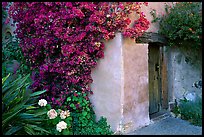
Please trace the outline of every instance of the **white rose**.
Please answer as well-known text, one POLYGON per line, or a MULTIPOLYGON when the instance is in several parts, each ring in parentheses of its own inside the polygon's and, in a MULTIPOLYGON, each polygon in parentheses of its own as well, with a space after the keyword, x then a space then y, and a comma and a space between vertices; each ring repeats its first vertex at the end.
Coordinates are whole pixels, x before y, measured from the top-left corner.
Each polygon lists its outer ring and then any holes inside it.
POLYGON ((40 99, 38 103, 38 106, 39 104, 42 108, 42 106, 46 106, 47 105, 47 101, 44 99, 40 99))
POLYGON ((51 119, 53 119, 57 117, 57 112, 53 109, 51 109, 51 110, 47 112, 48 117, 51 119))
POLYGON ((61 132, 63 130, 61 129, 66 129, 67 127, 67 123, 64 122, 64 121, 60 121, 62 122, 59 122, 56 126, 57 131, 61 132))
POLYGON ((109 18, 111 16, 108 14, 105 16, 109 18))

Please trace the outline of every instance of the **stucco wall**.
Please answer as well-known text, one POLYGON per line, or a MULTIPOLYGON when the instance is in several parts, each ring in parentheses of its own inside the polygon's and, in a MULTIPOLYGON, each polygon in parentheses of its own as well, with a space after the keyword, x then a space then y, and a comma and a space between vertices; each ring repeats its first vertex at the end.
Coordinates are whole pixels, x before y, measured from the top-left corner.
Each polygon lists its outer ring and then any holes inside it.
POLYGON ((136 44, 133 39, 123 38, 119 32, 114 39, 108 42, 106 42, 105 55, 104 59, 99 60, 97 67, 93 70, 92 77, 94 82, 90 85, 94 93, 90 98, 92 103, 94 107, 94 110, 97 116, 97 121, 101 116, 105 116, 113 131, 120 132, 128 132, 149 124, 150 123, 149 114, 149 108, 148 75, 148 44, 136 44))
POLYGON ((105 116, 107 118, 107 122, 111 125, 111 129, 115 131, 119 129, 119 125, 121 120, 121 105, 122 101, 121 97, 122 86, 123 86, 121 82, 122 82, 121 78, 123 74, 122 67, 122 37, 120 33, 118 33, 114 39, 110 41, 105 43, 106 45, 104 52, 104 59, 99 60, 97 67, 92 71, 93 84, 92 82, 91 87, 91 88, 94 92, 94 93, 90 98, 94 106, 94 110, 96 114, 98 120, 101 116, 105 116))
POLYGON ((128 132, 144 126, 149 124, 150 123, 149 114, 149 105, 148 74, 148 44, 137 44, 132 40, 128 38, 127 38, 123 40, 123 56, 124 66, 123 64, 124 70, 124 96, 123 117, 124 117, 123 122, 124 132, 128 132))
POLYGON ((196 95, 200 96, 201 98, 202 94, 202 89, 196 88, 193 85, 193 83, 197 81, 202 80, 202 51, 201 51, 195 54, 199 54, 200 58, 196 58, 201 61, 194 64, 191 64, 187 59, 185 55, 182 50, 183 49, 178 48, 174 48, 172 47, 167 49, 168 71, 168 89, 170 93, 170 94, 169 98, 171 102, 174 102, 176 98, 176 100, 183 99, 183 97, 186 97, 193 100, 196 95))
MULTIPOLYGON (((98 120, 100 116, 105 116, 110 124, 113 131, 128 132, 144 126, 150 124, 149 113, 149 102, 148 79, 148 44, 136 44, 135 41, 130 39, 121 37, 121 34, 117 34, 116 38, 106 43, 105 55, 104 59, 99 60, 97 68, 93 69, 92 73, 93 83, 91 87, 94 93, 91 98, 97 117, 98 120)), ((158 13, 164 12, 164 2, 162 3, 149 2, 149 7, 143 7, 142 11, 144 12, 148 19, 151 23, 152 17, 149 12, 154 8, 157 9, 158 13)), ((151 24, 147 32, 157 32, 158 28, 158 23, 151 24)), ((130 18, 133 20, 139 17, 135 16, 137 15, 131 14, 130 18)))

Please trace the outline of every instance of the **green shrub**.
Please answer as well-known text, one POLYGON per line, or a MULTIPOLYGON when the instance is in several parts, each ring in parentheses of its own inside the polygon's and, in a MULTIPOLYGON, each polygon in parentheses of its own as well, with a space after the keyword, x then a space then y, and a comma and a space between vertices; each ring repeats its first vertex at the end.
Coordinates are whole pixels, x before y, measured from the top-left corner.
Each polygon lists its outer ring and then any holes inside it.
MULTIPOLYGON (((13 73, 13 69, 17 69, 15 68, 9 68, 6 66, 11 65, 12 65, 13 61, 16 61, 20 63, 20 65, 16 72, 21 75, 25 75, 29 73, 31 73, 30 68, 26 63, 26 59, 25 61, 22 51, 22 50, 19 46, 18 40, 13 38, 10 39, 10 40, 4 43, 3 41, 2 44, 2 76, 4 77, 8 75, 9 73, 13 73)), ((17 66, 12 66, 15 67, 17 66)))
POLYGON ((181 116, 181 118, 189 121, 193 124, 198 126, 202 126, 202 99, 200 97, 196 97, 198 98, 194 101, 186 100, 187 99, 181 100, 181 101, 179 105, 181 116))
POLYGON ((2 130, 4 135, 26 135, 24 134, 30 135, 45 134, 49 134, 49 132, 48 132, 43 128, 39 126, 45 119, 41 117, 42 115, 46 114, 46 112, 44 108, 38 108, 40 107, 36 106, 38 97, 41 94, 45 92, 46 91, 40 91, 33 93, 27 88, 30 84, 29 77, 31 75, 27 75, 24 77, 19 76, 16 80, 8 79, 10 77, 10 73, 9 75, 3 78, 2 79, 2 130))
POLYGON ((165 9, 166 13, 166 15, 160 16, 156 16, 156 10, 152 10, 150 13, 152 14, 153 18, 152 23, 155 22, 159 21, 160 28, 159 29, 159 33, 167 38, 168 42, 168 45, 173 46, 185 45, 190 41, 194 44, 188 45, 192 48, 197 48, 201 47, 202 35, 202 2, 176 2, 178 3, 171 5, 173 6, 166 5, 165 9))
POLYGON ((73 95, 74 96, 69 96, 66 100, 65 104, 71 107, 70 110, 72 111, 71 115, 73 119, 72 124, 73 134, 76 135, 109 135, 114 133, 110 130, 110 126, 107 123, 106 118, 101 117, 99 121, 97 123, 96 118, 96 116, 91 105, 91 104, 90 100, 87 100, 86 95, 87 94, 82 94, 79 92, 75 91, 73 95), (75 105, 76 104, 78 105, 75 105))
POLYGON ((202 98, 198 97, 197 97, 195 101, 191 101, 186 99, 186 98, 180 100, 180 102, 177 106, 176 104, 175 108, 171 111, 178 116, 179 115, 182 117, 180 118, 188 121, 194 125, 198 126, 202 126, 202 98))

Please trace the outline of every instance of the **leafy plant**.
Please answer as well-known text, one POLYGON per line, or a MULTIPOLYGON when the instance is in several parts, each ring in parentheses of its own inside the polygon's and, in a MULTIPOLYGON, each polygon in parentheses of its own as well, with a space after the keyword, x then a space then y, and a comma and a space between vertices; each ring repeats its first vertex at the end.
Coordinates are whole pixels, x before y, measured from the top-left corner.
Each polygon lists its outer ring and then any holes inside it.
POLYGON ((165 36, 166 37, 168 41, 168 45, 173 46, 178 46, 180 45, 187 46, 181 43, 192 41, 190 42, 194 44, 192 44, 186 45, 192 47, 190 48, 199 48, 201 47, 202 33, 202 3, 200 2, 178 2, 172 6, 170 6, 166 5, 165 9, 166 13, 167 14, 156 18, 155 13, 157 11, 151 11, 151 13, 154 19, 153 21, 159 21, 160 26, 159 31, 160 34, 165 36))
POLYGON ((110 129, 110 127, 107 123, 106 118, 102 117, 100 119, 97 123, 96 121, 96 117, 92 107, 91 104, 90 99, 89 101, 85 94, 81 94, 80 92, 74 91, 73 94, 66 99, 66 103, 69 107, 70 105, 70 110, 74 110, 71 116, 73 117, 72 126, 74 135, 109 135, 113 133, 110 129))
POLYGON ((202 99, 200 97, 196 97, 198 98, 194 101, 196 102, 188 100, 181 100, 181 102, 179 106, 181 114, 181 118, 189 121, 193 124, 198 126, 202 126, 202 99))
POLYGON ((26 63, 26 61, 22 52, 22 50, 19 46, 19 44, 18 40, 13 37, 14 38, 10 38, 12 39, 4 43, 3 41, 2 44, 2 76, 4 77, 10 73, 17 73, 21 75, 25 75, 29 73, 31 73, 31 71, 29 67, 26 63), (8 68, 7 66, 12 64, 14 60, 15 61, 16 61, 20 63, 19 68, 15 68, 15 66, 11 68, 8 68), (16 69, 14 72, 13 69, 16 69), (13 70, 10 70, 11 69, 13 70))
POLYGON ((9 15, 14 21, 18 23, 16 31, 17 36, 20 40, 19 46, 21 47, 25 58, 32 70, 36 68, 39 72, 32 86, 34 91, 44 89, 48 90, 44 96, 54 106, 62 106, 68 94, 72 89, 72 85, 83 88, 83 90, 77 90, 80 92, 86 93, 87 96, 92 93, 89 86, 92 81, 91 74, 91 69, 95 67, 99 59, 104 57, 103 51, 105 47, 103 40, 113 39, 116 32, 120 31, 126 36, 134 38, 144 33, 144 31, 148 29, 149 23, 144 14, 140 10, 142 4, 148 5, 146 2, 132 2, 128 3, 124 2, 114 2, 110 3, 106 2, 93 2, 89 3, 85 2, 24 2, 26 3, 18 2, 13 2, 9 9, 9 15), (128 26, 131 22, 128 15, 134 12, 141 16, 134 23, 133 28, 129 28, 128 26))
POLYGON ((187 100, 186 98, 180 100, 180 103, 174 108, 173 113, 175 113, 177 115, 181 115, 181 119, 187 120, 193 124, 198 126, 202 126, 202 98, 198 97, 196 97, 198 98, 194 101, 187 100))
POLYGON ((40 94, 44 93, 46 91, 40 91, 33 93, 28 88, 30 81, 28 80, 29 76, 29 74, 24 77, 19 76, 16 80, 7 79, 10 77, 10 73, 9 75, 3 78, 2 79, 2 130, 4 135, 21 135, 26 134, 30 135, 45 134, 49 134, 49 132, 44 129, 45 128, 39 126, 43 121, 47 120, 40 117, 47 112, 45 110, 44 108, 40 108, 36 106, 35 105, 40 94))

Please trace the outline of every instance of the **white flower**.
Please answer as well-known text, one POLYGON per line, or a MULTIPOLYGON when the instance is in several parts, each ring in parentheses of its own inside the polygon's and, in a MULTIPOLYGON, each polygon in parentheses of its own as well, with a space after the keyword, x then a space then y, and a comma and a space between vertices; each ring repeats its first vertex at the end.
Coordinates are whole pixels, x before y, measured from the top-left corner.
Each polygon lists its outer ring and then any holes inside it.
POLYGON ((60 121, 62 122, 59 122, 56 126, 57 131, 61 132, 63 130, 61 129, 66 129, 67 127, 67 123, 64 122, 64 121, 60 121))
POLYGON ((57 112, 53 109, 51 109, 51 110, 47 112, 47 114, 49 118, 49 119, 53 119, 57 117, 57 112))
POLYGON ((38 106, 39 104, 42 108, 42 106, 46 106, 47 105, 47 101, 44 99, 40 99, 38 103, 38 106))
POLYGON ((65 119, 66 117, 70 116, 70 114, 69 110, 65 111, 61 111, 60 113, 60 117, 61 119, 65 119))
POLYGON ((107 13, 106 17, 110 17, 109 13, 108 15, 107 13))

